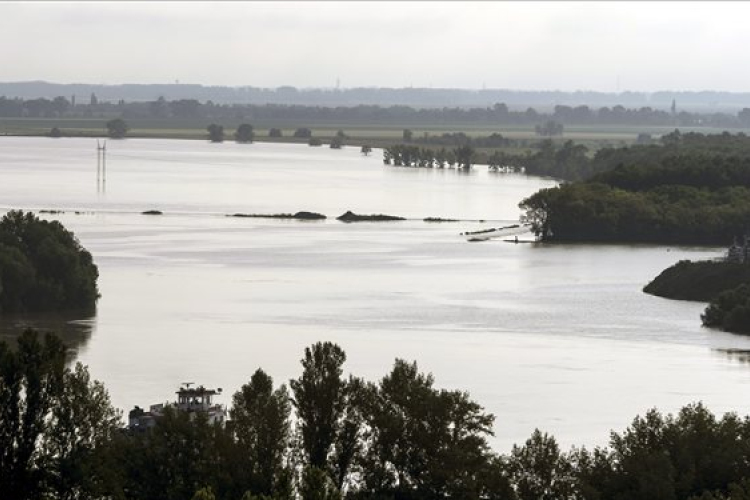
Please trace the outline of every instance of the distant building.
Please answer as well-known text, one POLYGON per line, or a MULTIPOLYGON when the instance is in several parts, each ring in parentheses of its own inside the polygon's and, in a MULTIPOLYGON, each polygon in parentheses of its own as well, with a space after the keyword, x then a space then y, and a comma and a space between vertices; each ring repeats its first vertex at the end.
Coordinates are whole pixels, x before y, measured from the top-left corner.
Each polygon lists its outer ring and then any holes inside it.
POLYGON ((221 388, 214 390, 200 386, 193 388, 189 386, 193 383, 187 383, 176 392, 178 397, 176 403, 162 403, 150 405, 148 412, 136 405, 129 413, 128 427, 132 430, 143 430, 153 427, 159 418, 163 416, 167 408, 187 413, 193 418, 198 414, 205 414, 210 424, 225 426, 226 422, 226 411, 225 406, 213 403, 213 396, 223 393, 221 388))

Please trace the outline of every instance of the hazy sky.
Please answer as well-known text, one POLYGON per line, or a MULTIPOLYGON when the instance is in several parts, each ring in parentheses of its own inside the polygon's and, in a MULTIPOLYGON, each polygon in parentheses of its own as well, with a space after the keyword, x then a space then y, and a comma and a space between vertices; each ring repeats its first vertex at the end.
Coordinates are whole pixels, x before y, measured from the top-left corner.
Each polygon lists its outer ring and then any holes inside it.
POLYGON ((196 83, 222 85, 333 87, 339 78, 341 86, 435 87, 585 90, 715 90, 750 91, 750 70, 748 64, 750 3, 740 2, 330 2, 58 2, 0 3, 0 81, 43 80, 65 83, 196 83))

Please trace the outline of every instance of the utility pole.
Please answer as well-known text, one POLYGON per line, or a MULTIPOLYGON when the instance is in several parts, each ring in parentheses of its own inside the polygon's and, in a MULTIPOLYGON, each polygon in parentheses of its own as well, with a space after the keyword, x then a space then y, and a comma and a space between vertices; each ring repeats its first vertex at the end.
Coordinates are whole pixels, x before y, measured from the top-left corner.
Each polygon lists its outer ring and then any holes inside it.
POLYGON ((101 145, 97 138, 97 192, 105 193, 106 189, 106 141, 105 139, 101 145))

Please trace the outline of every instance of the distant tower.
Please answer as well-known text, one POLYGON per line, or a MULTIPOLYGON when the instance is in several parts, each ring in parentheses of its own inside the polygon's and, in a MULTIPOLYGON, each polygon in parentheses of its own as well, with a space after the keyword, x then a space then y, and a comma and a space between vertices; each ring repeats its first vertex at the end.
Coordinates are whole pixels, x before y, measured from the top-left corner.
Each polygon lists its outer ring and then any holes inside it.
POLYGON ((74 93, 71 98, 71 106, 74 107, 75 107, 76 103, 76 97, 74 93))
POLYGON ((671 109, 671 113, 673 116, 676 115, 676 100, 674 99, 672 100, 671 109))
POLYGON ((95 94, 96 93, 92 93, 90 99, 90 104, 91 106, 95 106, 98 104, 98 100, 95 94))

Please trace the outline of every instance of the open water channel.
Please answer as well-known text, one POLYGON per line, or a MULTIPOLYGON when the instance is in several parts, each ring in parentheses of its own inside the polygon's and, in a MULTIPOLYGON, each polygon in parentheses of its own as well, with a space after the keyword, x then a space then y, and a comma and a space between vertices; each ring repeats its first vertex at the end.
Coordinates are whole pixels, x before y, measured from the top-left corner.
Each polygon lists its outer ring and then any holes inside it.
POLYGON ((41 216, 58 219, 77 235, 99 266, 101 298, 94 318, 4 318, 2 326, 5 338, 25 324, 57 329, 77 347, 78 357, 108 388, 115 405, 125 410, 171 399, 180 383, 190 381, 224 389, 223 404, 260 366, 281 383, 299 375, 303 347, 322 339, 339 343, 348 354, 347 371, 375 381, 387 373, 396 357, 417 361, 422 370, 434 373, 437 387, 466 390, 496 416, 494 448, 505 453, 537 428, 553 433, 564 446, 606 444, 610 429, 621 430, 650 407, 672 412, 689 403, 703 400, 714 412, 750 413, 750 365, 739 351, 750 349, 750 338, 701 329, 699 315, 706 305, 660 299, 642 293, 640 288, 663 269, 679 260, 721 256, 722 249, 623 245, 558 245, 467 242, 460 232, 506 225, 519 218, 518 201, 554 181, 514 174, 493 174, 478 166, 470 175, 453 171, 384 167, 378 151, 365 158, 353 146, 339 151, 302 145, 207 143, 198 141, 140 140, 108 141, 106 192, 96 186, 96 140, 0 137, 0 207, 64 211, 41 216), (325 213, 330 219, 314 222, 226 217, 234 213, 277 213, 303 210, 325 213), (405 216, 408 221, 346 224, 333 219, 347 210, 405 216), (487 220, 483 222, 426 223, 420 219, 430 217, 487 220), (140 215, 151 208, 165 212, 162 216, 140 215))

